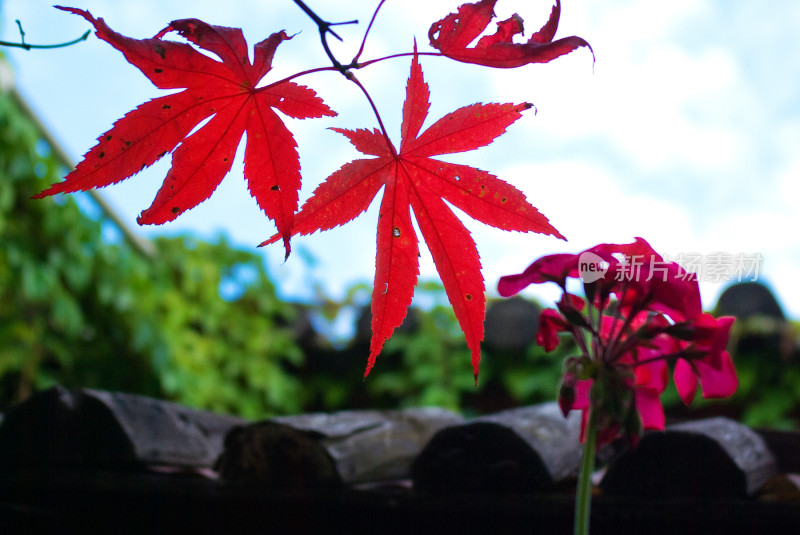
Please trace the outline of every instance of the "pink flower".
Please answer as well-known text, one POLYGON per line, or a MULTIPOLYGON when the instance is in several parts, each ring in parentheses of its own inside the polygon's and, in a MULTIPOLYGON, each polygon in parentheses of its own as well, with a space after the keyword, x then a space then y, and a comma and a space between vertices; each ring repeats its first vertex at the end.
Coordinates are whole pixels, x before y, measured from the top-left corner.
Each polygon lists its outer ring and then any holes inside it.
POLYGON ((544 309, 539 317, 539 325, 536 337, 536 342, 539 346, 543 347, 546 352, 551 352, 559 345, 559 333, 567 331, 569 327, 567 323, 563 320, 560 314, 555 309, 544 309))
POLYGON ((646 240, 637 237, 632 244, 602 244, 588 250, 600 256, 611 254, 623 255, 625 260, 611 266, 615 280, 628 282, 617 287, 613 290, 623 306, 628 307, 647 302, 646 309, 664 313, 675 321, 693 318, 701 313, 701 302, 696 276, 688 273, 677 263, 664 261, 663 257, 654 250, 646 240))
POLYGON ((703 398, 724 398, 734 394, 738 386, 738 380, 732 360, 726 348, 730 330, 734 321, 733 317, 715 318, 708 314, 702 314, 694 324, 696 338, 690 343, 684 343, 684 349, 688 356, 700 351, 703 356, 699 358, 679 358, 675 365, 674 380, 678 391, 685 404, 689 404, 694 398, 698 383, 702 386, 703 398))
POLYGON ((506 297, 514 295, 531 284, 547 282, 555 282, 563 288, 567 277, 578 277, 578 255, 570 254, 555 254, 540 258, 534 262, 523 272, 519 274, 501 277, 498 283, 498 291, 501 296, 506 297))
POLYGON ((624 308, 638 307, 667 314, 676 322, 697 317, 701 312, 699 288, 695 276, 688 273, 675 262, 666 262, 643 238, 636 238, 634 242, 627 244, 601 244, 577 254, 557 254, 545 256, 535 261, 521 273, 502 277, 498 283, 498 291, 501 296, 507 297, 515 294, 531 284, 554 282, 562 288, 566 287, 566 278, 580 278, 579 267, 580 256, 586 253, 592 253, 608 263, 608 270, 605 275, 593 284, 597 299, 592 300, 605 307, 607 297, 613 292, 624 308))
POLYGON ((560 332, 571 332, 580 355, 567 359, 559 393, 559 405, 566 416, 572 409, 582 410, 583 434, 590 417, 597 427, 599 445, 625 434, 634 444, 643 429, 663 429, 665 421, 660 398, 668 383, 668 363, 675 362, 673 377, 682 400, 688 404, 694 397, 699 383, 705 397, 725 397, 734 394, 738 383, 732 360, 725 349, 734 318, 716 318, 702 312, 698 283, 695 277, 673 262, 667 262, 642 238, 628 244, 600 244, 579 254, 560 254, 545 256, 535 261, 522 273, 501 278, 497 287, 502 296, 513 295, 532 283, 555 282, 564 292, 556 308, 542 311, 536 342, 549 352, 558 346, 560 332), (582 280, 588 302, 567 292, 567 278, 582 278, 581 268, 592 275, 582 280), (602 269, 589 271, 581 265, 588 261, 581 256, 588 253, 590 267, 602 262, 602 269))
POLYGON ((562 410, 566 415, 571 409, 582 410, 581 442, 585 437, 585 429, 592 411, 598 411, 598 445, 610 442, 622 434, 627 434, 632 441, 638 440, 639 430, 663 430, 665 425, 665 419, 660 397, 666 388, 668 381, 667 363, 663 360, 651 360, 636 366, 634 356, 629 354, 613 366, 606 366, 603 373, 599 374, 599 382, 593 378, 576 381, 573 386, 574 398, 566 409, 559 399, 562 410), (592 388, 600 388, 599 392, 592 394, 592 388), (636 432, 627 432, 630 427, 634 428, 636 432))
POLYGON ((636 378, 634 385, 636 389, 636 408, 640 415, 644 429, 664 430, 665 419, 660 397, 666 388, 668 381, 668 374, 667 363, 663 360, 656 360, 633 368, 636 378))
MULTIPOLYGON (((623 414, 616 415, 606 414, 599 418, 598 439, 597 446, 611 442, 624 432, 630 414, 639 419, 639 427, 646 430, 663 430, 665 426, 665 419, 660 397, 666 387, 667 381, 667 373, 666 364, 662 360, 659 365, 654 366, 648 365, 648 370, 642 373, 637 373, 632 381, 627 381, 626 388, 632 392, 632 406, 623 414)), ((591 397, 591 391, 594 385, 594 380, 589 379, 576 382, 575 388, 575 398, 570 408, 582 411, 581 432, 580 442, 585 441, 585 432, 592 410, 597 410, 596 406, 592 408, 591 397)), ((629 433, 629 438, 636 442, 638 438, 638 433, 629 433)))

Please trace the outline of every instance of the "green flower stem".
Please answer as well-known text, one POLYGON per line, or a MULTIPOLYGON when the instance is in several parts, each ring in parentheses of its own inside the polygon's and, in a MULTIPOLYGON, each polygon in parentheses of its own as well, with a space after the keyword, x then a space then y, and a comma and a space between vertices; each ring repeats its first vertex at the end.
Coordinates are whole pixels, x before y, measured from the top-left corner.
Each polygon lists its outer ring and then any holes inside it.
POLYGON ((594 465, 597 437, 597 428, 594 416, 590 415, 585 432, 585 439, 580 470, 576 497, 574 535, 589 535, 590 514, 592 491, 592 481, 591 477, 594 469, 594 465))

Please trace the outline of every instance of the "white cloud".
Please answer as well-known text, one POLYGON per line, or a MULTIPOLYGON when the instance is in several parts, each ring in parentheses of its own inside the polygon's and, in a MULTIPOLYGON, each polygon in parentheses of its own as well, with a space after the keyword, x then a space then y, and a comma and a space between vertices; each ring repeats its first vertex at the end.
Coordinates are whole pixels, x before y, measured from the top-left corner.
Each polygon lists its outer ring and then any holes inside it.
POLYGON ((503 275, 520 271, 538 257, 559 252, 575 253, 600 243, 628 243, 638 236, 648 240, 656 250, 666 252, 679 251, 698 240, 689 224, 685 210, 650 197, 626 193, 607 171, 579 163, 556 162, 538 165, 534 164, 508 168, 503 171, 502 176, 522 189, 529 199, 569 241, 565 242, 550 237, 506 232, 471 224, 484 260, 484 272, 490 287, 503 275))

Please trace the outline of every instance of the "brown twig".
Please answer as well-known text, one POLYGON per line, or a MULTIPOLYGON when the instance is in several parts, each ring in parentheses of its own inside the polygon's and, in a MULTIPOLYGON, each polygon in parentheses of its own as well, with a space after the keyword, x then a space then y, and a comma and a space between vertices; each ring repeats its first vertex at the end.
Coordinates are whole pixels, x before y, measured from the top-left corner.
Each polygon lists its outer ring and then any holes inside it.
POLYGON ((333 26, 349 24, 358 24, 357 20, 348 21, 344 22, 332 23, 324 20, 319 16, 301 0, 293 0, 318 26, 322 45, 327 55, 337 70, 348 78, 348 70, 353 65, 343 65, 333 54, 327 42, 327 34, 329 33, 342 42, 342 38, 331 29, 333 26))

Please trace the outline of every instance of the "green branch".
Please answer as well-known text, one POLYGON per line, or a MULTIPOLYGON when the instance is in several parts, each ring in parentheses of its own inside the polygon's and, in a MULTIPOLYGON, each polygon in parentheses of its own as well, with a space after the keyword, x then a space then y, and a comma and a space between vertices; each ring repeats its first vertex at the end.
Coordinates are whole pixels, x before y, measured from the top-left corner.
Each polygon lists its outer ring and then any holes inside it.
POLYGON ((19 29, 20 35, 20 41, 19 43, 4 41, 0 40, 0 46, 13 47, 22 48, 26 50, 37 49, 49 49, 67 47, 78 43, 87 39, 92 30, 87 30, 83 35, 76 39, 64 43, 45 45, 39 45, 29 44, 25 42, 25 33, 19 20, 15 20, 16 23, 19 29))

